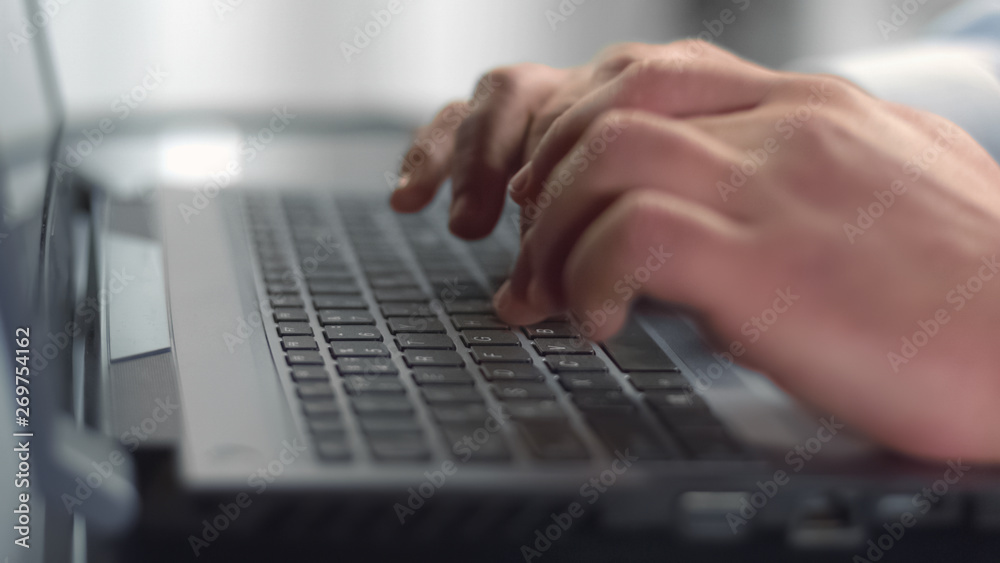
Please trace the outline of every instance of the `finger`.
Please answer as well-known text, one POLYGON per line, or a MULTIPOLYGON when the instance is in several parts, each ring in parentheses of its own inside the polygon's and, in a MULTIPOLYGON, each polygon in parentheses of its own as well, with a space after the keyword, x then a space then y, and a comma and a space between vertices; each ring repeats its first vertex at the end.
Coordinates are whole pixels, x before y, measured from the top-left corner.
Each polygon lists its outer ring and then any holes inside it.
POLYGON ((431 201, 442 183, 450 173, 456 133, 461 124, 470 112, 468 102, 460 101, 449 104, 438 113, 429 125, 419 129, 410 148, 404 157, 399 175, 399 181, 390 199, 391 206, 398 212, 412 212, 419 211, 431 201))
POLYGON ((704 206, 670 194, 651 190, 635 190, 621 197, 588 227, 575 244, 566 262, 562 278, 571 317, 584 336, 600 341, 616 333, 625 321, 630 305, 641 296, 649 296, 659 300, 689 306, 711 325, 727 314, 727 301, 739 293, 739 269, 746 260, 748 247, 741 226, 730 218, 704 206))
POLYGON ((581 161, 587 164, 582 172, 575 156, 568 157, 554 170, 545 192, 527 207, 532 220, 522 246, 530 249, 531 262, 526 265, 531 271, 526 293, 532 304, 547 313, 562 306, 560 273, 567 255, 582 231, 607 207, 625 191, 636 188, 654 188, 719 211, 739 220, 745 220, 741 207, 726 205, 715 186, 738 156, 733 150, 686 123, 650 114, 613 112, 596 123, 571 155, 586 154, 612 125, 617 124, 622 128, 617 138, 609 138, 601 154, 592 154, 581 161))
POLYGON ((712 58, 696 65, 682 66, 671 60, 650 60, 631 65, 614 80, 588 95, 552 123, 527 164, 511 180, 511 194, 518 203, 523 204, 537 196, 551 171, 598 116, 614 109, 636 109, 676 118, 695 115, 727 113, 756 107, 776 83, 778 74, 731 58, 712 58))
POLYGON ((521 65, 496 70, 486 75, 481 81, 471 106, 474 112, 460 125, 456 138, 456 149, 452 169, 453 196, 449 226, 453 233, 464 238, 480 238, 488 234, 495 226, 503 207, 508 179, 521 163, 526 135, 533 115, 554 89, 562 72, 539 65, 521 65))

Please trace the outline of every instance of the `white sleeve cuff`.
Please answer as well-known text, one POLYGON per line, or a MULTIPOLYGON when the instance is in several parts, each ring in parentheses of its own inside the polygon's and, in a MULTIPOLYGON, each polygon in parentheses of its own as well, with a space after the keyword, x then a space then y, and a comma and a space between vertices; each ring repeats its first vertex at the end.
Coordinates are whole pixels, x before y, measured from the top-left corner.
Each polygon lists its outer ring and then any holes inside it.
POLYGON ((931 112, 951 120, 971 134, 995 159, 1000 160, 1000 49, 993 43, 961 43, 943 42, 922 42, 885 50, 822 61, 802 61, 792 66, 792 70, 834 74, 849 79, 877 97, 931 112))

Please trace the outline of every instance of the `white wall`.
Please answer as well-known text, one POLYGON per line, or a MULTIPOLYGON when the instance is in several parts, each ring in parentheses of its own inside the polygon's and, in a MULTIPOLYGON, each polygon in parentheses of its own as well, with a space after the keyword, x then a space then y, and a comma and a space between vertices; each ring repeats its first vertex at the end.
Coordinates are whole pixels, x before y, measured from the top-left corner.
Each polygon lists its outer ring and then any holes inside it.
POLYGON ((240 0, 70 0, 51 24, 64 91, 76 112, 107 112, 113 100, 139 84, 148 65, 159 65, 169 76, 143 103, 142 110, 196 107, 256 108, 285 103, 300 109, 377 103, 388 100, 428 112, 444 99, 467 95, 478 76, 493 65, 529 60, 564 66, 584 61, 604 45, 625 40, 664 41, 674 36, 681 3, 640 0, 617 2, 589 0, 553 28, 546 16, 546 10, 558 11, 560 2, 571 5, 570 0, 509 0, 486 2, 463 0, 402 0, 402 9, 349 64, 341 50, 372 18, 371 10, 384 10, 390 0, 358 0, 337 2, 244 0, 233 11, 217 11, 219 5, 240 0))

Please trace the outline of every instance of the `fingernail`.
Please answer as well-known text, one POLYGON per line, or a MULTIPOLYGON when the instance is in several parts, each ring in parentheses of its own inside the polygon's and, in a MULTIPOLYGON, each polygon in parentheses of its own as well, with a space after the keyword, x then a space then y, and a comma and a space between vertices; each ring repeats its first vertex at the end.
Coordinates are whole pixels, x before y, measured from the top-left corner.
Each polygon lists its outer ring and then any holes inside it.
POLYGON ((498 290, 494 296, 493 301, 493 306, 496 311, 501 312, 505 310, 509 307, 511 301, 510 286, 510 281, 505 281, 498 290))
POLYGON ((395 186, 395 190, 400 190, 405 188, 409 185, 410 181, 410 176, 405 174, 399 177, 395 186))
POLYGON ((463 216, 467 214, 468 203, 468 199, 464 194, 456 197, 452 202, 449 215, 449 226, 453 227, 463 216))
POLYGON ((532 164, 530 160, 512 177, 508 185, 508 191, 513 195, 518 195, 524 192, 528 185, 531 179, 531 174, 532 164))

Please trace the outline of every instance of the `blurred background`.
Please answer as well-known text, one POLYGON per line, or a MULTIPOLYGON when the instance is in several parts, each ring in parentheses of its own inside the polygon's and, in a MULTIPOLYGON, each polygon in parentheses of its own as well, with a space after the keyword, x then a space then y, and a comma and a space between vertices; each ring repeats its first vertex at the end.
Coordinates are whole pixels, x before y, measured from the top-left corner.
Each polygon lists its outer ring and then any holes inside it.
MULTIPOLYGON (((506 0, 499 2, 459 0, 284 0, 173 0, 169 1, 53 0, 59 9, 48 24, 63 91, 72 117, 106 114, 154 68, 166 75, 161 85, 134 109, 138 113, 198 109, 256 110, 284 103, 298 111, 360 110, 387 106, 418 119, 426 118, 445 100, 466 95, 479 75, 494 66, 528 60, 563 67, 582 63, 607 44, 623 41, 665 42, 716 29, 723 10, 732 10, 736 21, 725 25, 712 41, 766 65, 781 66, 801 57, 835 54, 901 42, 919 33, 923 24, 957 2, 953 0, 702 0, 506 0), (884 34, 878 21, 890 19, 894 6, 909 3, 919 7, 898 30, 884 34)), ((5 32, 16 29, 19 22, 4 22, 5 32)))

